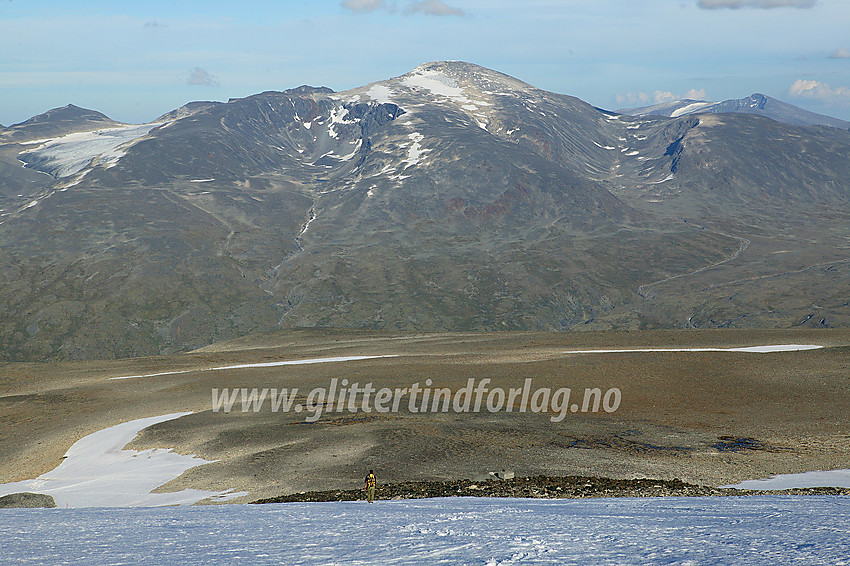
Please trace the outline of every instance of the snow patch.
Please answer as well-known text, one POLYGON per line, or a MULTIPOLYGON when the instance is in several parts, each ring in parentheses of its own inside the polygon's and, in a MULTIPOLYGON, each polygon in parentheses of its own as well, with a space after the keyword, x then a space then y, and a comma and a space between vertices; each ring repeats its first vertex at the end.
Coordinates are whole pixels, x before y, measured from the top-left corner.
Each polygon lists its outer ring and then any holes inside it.
MULTIPOLYGON (((476 111, 481 106, 492 106, 488 101, 471 99, 465 89, 459 86, 455 80, 439 71, 426 69, 418 69, 401 79, 402 84, 407 87, 413 89, 426 90, 437 96, 445 98, 459 105, 461 109, 471 113, 476 111)), ((486 115, 479 113, 472 116, 477 125, 486 131, 488 124, 486 115)))
POLYGON ((188 490, 172 493, 150 493, 156 488, 178 477, 189 469, 212 462, 193 455, 181 455, 168 449, 128 450, 123 449, 141 431, 149 426, 191 414, 190 411, 133 420, 110 427, 86 436, 72 445, 59 466, 35 479, 0 485, 0 495, 29 491, 52 495, 58 507, 143 507, 191 504, 211 496, 223 500, 249 494, 245 492, 234 493, 188 490))
POLYGON ((393 100, 391 98, 394 93, 389 87, 379 84, 373 84, 365 94, 375 101, 381 103, 389 103, 393 100))
POLYGON ((429 70, 417 70, 407 76, 402 80, 402 84, 409 87, 427 90, 436 95, 457 99, 463 99, 464 103, 470 104, 473 102, 466 98, 464 89, 458 86, 454 80, 439 71, 429 70))
POLYGON ((352 152, 344 156, 340 156, 339 159, 343 161, 347 161, 350 160, 356 156, 360 149, 362 144, 362 140, 358 139, 352 152))
POLYGON ((130 125, 87 132, 74 133, 44 141, 38 148, 21 152, 18 157, 28 157, 37 164, 27 166, 41 171, 48 172, 58 178, 70 177, 92 165, 101 165, 107 168, 114 166, 132 145, 162 123, 152 123, 140 125, 130 125))
MULTIPOLYGON (((370 359, 393 357, 397 357, 397 355, 369 355, 367 356, 348 356, 321 358, 298 360, 242 364, 196 369, 172 371, 135 375, 120 376, 108 378, 110 380, 117 380, 152 377, 167 375, 175 375, 196 372, 229 370, 236 369, 278 367, 280 366, 325 363, 355 361, 370 359)), ((303 234, 315 215, 305 226, 301 233, 303 234)))
POLYGON ((421 147, 421 143, 424 139, 423 135, 417 132, 409 134, 412 143, 410 145, 407 158, 401 163, 406 164, 405 169, 414 165, 420 162, 421 158, 428 150, 421 147))
POLYGON ((565 354, 588 354, 611 353, 661 352, 734 352, 757 353, 765 353, 803 351, 824 348, 820 345, 802 344, 785 344, 783 345, 771 345, 729 348, 714 348, 710 347, 696 348, 645 348, 623 349, 570 350, 561 352, 565 354))
POLYGON ((779 490, 816 487, 833 487, 850 488, 850 469, 840 469, 827 471, 815 471, 793 474, 781 474, 764 479, 747 480, 738 484, 721 486, 727 488, 758 490, 779 490))
POLYGON ((693 113, 704 108, 715 105, 713 102, 697 102, 685 106, 676 110, 672 112, 670 116, 674 118, 687 114, 693 113))
POLYGON ((356 122, 356 120, 350 120, 346 119, 349 113, 348 109, 342 106, 332 108, 330 116, 331 124, 330 122, 328 133, 330 137, 337 138, 338 134, 335 129, 335 124, 352 124, 356 122))
POLYGON ((659 184, 675 179, 675 174, 671 173, 664 178, 658 181, 650 182, 647 184, 659 184))

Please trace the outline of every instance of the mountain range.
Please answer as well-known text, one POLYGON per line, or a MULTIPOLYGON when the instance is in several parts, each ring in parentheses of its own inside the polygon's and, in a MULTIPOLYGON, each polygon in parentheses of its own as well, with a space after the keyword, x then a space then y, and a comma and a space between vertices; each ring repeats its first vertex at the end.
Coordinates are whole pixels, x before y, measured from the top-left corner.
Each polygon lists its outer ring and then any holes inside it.
POLYGON ((786 124, 811 126, 822 125, 846 130, 850 130, 850 122, 808 111, 760 93, 754 93, 748 97, 717 102, 687 99, 666 102, 644 107, 621 109, 616 112, 636 116, 658 116, 677 117, 689 114, 702 113, 724 114, 729 113, 744 113, 761 115, 786 124))
POLYGON ((544 330, 743 327, 846 326, 850 321, 850 221, 850 132, 843 128, 793 124, 748 113, 629 114, 598 109, 576 98, 541 90, 501 73, 465 62, 436 62, 422 65, 404 75, 343 92, 305 86, 219 102, 194 102, 143 125, 120 124, 97 112, 68 105, 0 131, 0 360, 112 358, 186 351, 233 337, 280 328, 325 327, 415 331, 468 330, 544 330))

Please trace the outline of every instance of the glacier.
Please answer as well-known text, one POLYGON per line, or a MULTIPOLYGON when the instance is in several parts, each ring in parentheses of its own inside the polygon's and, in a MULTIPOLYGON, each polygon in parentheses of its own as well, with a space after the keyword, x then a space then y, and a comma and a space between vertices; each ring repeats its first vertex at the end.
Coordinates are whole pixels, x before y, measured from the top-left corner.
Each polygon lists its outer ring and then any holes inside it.
POLYGON ((37 141, 42 143, 37 147, 20 153, 18 158, 26 162, 26 166, 60 178, 68 177, 81 172, 96 161, 107 168, 114 166, 125 153, 130 145, 148 134, 154 128, 164 124, 160 122, 137 125, 124 125, 113 128, 106 128, 94 131, 70 133, 60 137, 37 141))

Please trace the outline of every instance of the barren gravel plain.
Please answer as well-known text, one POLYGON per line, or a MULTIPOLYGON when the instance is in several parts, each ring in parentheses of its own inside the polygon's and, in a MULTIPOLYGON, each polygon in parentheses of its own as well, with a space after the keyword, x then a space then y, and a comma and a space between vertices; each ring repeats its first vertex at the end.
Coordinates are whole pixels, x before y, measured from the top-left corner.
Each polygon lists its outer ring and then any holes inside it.
POLYGON ((309 330, 271 333, 210 346, 187 354, 108 361, 0 364, 0 483, 32 479, 55 468, 74 441, 107 427, 138 418, 188 411, 193 414, 146 428, 129 446, 136 449, 161 447, 215 461, 192 469, 159 489, 248 490, 241 502, 311 490, 356 489, 368 468, 374 468, 381 482, 470 479, 505 468, 519 475, 579 475, 627 479, 649 477, 716 486, 783 473, 850 468, 850 330, 802 329, 550 333, 446 333, 426 334, 309 330), (321 405, 312 390, 357 385, 383 389, 409 389, 395 410, 365 412, 360 395, 354 404, 321 405), (469 385, 485 381, 479 412, 474 411, 475 391, 470 391, 469 411, 433 410, 432 400, 410 402, 410 387, 450 390, 454 395, 469 385), (242 390, 298 391, 290 410, 274 410, 268 396, 258 410, 242 405, 242 390), (511 389, 521 389, 528 383, 530 394, 548 387, 547 412, 531 410, 535 399, 507 398, 511 389), (778 344, 820 345, 819 349, 762 353, 719 350, 778 344), (581 409, 586 388, 608 395, 597 411, 581 409), (583 353, 574 350, 715 348, 717 350, 583 353), (225 389, 239 392, 230 411, 213 408, 225 389), (560 414, 552 409, 558 389, 570 388, 570 402, 560 414), (363 359, 327 361, 326 357, 375 356, 363 359), (502 404, 491 392, 499 387, 507 394, 502 404), (297 360, 324 360, 319 363, 278 365, 297 360))

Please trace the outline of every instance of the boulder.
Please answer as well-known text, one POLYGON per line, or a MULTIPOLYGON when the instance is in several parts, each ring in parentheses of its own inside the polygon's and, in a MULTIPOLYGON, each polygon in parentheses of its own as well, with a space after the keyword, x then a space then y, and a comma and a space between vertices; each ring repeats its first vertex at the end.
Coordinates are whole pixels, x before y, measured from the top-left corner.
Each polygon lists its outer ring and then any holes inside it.
POLYGON ((16 493, 0 497, 0 508, 55 508, 56 504, 54 498, 50 495, 26 492, 16 493))

